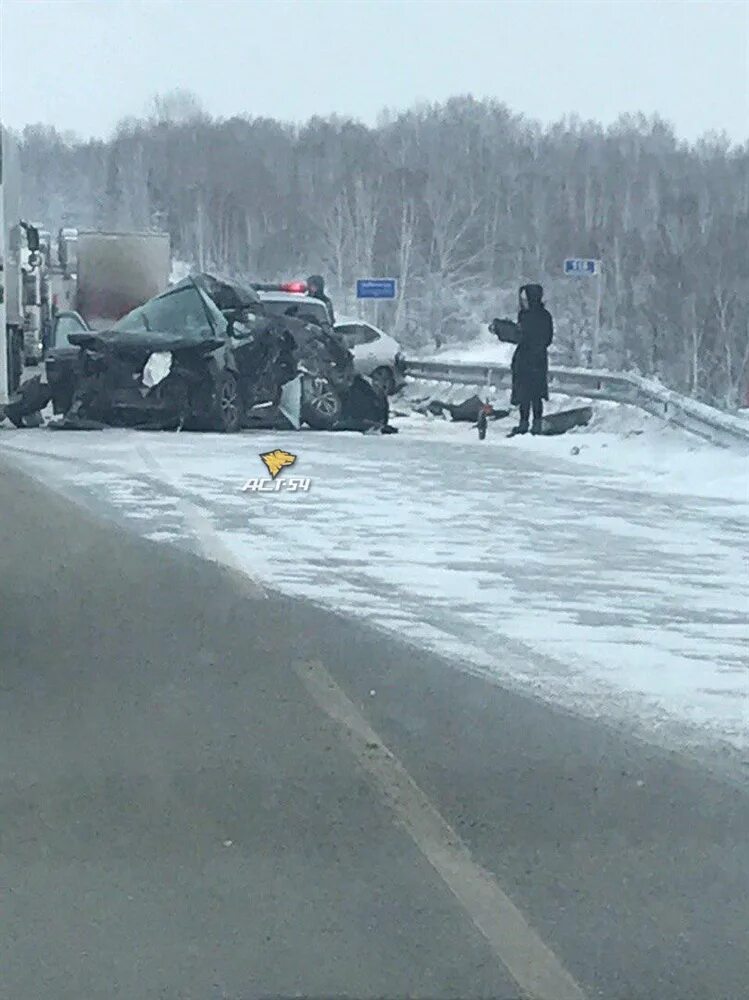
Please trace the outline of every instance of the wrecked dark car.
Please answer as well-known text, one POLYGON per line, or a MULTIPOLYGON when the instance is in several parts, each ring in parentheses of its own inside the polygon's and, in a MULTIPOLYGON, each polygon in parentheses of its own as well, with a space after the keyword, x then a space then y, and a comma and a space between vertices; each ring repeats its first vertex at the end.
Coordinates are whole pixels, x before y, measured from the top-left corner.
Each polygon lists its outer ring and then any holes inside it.
MULTIPOLYGON (((314 429, 369 429, 387 424, 387 416, 370 385, 355 376, 353 358, 340 337, 331 328, 314 322, 311 317, 266 315, 262 302, 252 288, 204 274, 188 278, 128 314, 107 331, 90 331, 75 313, 59 317, 55 341, 47 357, 47 374, 54 412, 65 416, 56 428, 87 429, 99 425, 130 426, 146 428, 211 430, 232 433, 245 426, 300 427, 304 422, 314 429)), ((36 402, 36 395, 19 401, 19 412, 36 402)))
MULTIPOLYGON (((181 427, 229 432, 239 430, 242 417, 238 383, 239 376, 231 324, 196 281, 188 278, 125 316, 109 330, 70 333, 68 342, 80 348, 72 376, 74 383, 71 406, 66 410, 66 418, 82 418, 113 425, 171 428, 181 427)), ((58 385, 56 394, 62 395, 62 387, 58 385)))

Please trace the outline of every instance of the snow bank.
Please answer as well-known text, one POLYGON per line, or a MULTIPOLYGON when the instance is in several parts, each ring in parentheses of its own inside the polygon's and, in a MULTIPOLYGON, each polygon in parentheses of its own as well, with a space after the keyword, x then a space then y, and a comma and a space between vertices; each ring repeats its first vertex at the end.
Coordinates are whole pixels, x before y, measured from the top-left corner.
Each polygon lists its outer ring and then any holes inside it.
POLYGON ((485 386, 453 386, 423 381, 413 381, 393 404, 394 412, 408 414, 393 420, 404 432, 490 448, 525 449, 529 454, 549 457, 626 475, 632 487, 666 493, 749 501, 749 461, 743 453, 715 447, 631 405, 552 394, 546 406, 547 414, 588 405, 594 412, 589 426, 575 429, 559 437, 522 437, 507 439, 506 434, 516 421, 516 410, 506 419, 490 423, 486 440, 480 443, 473 425, 453 423, 448 417, 423 416, 413 412, 414 401, 429 397, 455 403, 466 399, 475 393, 490 400, 499 408, 509 408, 509 391, 488 391, 485 386))
POLYGON ((437 353, 425 353, 419 356, 419 360, 427 360, 446 363, 487 364, 509 364, 514 350, 514 345, 499 342, 495 336, 484 330, 474 341, 452 345, 437 353))

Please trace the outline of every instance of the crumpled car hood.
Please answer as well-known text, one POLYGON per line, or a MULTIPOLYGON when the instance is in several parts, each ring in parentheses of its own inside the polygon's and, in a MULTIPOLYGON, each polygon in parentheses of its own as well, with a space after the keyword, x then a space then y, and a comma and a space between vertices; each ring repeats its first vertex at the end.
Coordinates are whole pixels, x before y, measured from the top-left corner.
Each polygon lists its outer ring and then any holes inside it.
POLYGON ((74 345, 89 349, 113 350, 117 353, 177 352, 188 349, 211 350, 221 346, 226 342, 223 338, 208 336, 200 336, 154 331, 139 330, 117 331, 111 330, 96 333, 90 332, 71 334, 68 339, 74 345))

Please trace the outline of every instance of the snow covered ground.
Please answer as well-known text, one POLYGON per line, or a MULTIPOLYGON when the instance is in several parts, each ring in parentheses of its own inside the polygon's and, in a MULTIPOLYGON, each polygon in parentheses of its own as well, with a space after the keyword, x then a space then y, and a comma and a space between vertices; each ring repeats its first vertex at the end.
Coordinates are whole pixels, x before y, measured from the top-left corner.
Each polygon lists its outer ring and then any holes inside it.
MULTIPOLYGON (((549 414, 573 408, 592 406, 593 418, 587 427, 575 429, 558 438, 523 438, 507 442, 506 435, 518 418, 515 409, 508 418, 490 423, 484 447, 519 447, 531 454, 565 457, 582 466, 592 465, 615 474, 625 475, 631 484, 639 483, 651 492, 678 493, 746 501, 749 493, 749 459, 742 452, 719 449, 632 406, 553 394, 544 409, 549 414)), ((509 391, 487 391, 485 387, 455 386, 449 388, 426 382, 417 382, 407 387, 404 397, 393 406, 404 413, 410 411, 415 399, 435 398, 445 402, 461 402, 475 393, 493 402, 496 407, 509 409, 509 391)), ((452 423, 449 418, 412 415, 399 423, 410 432, 448 441, 472 441, 476 434, 469 425, 452 423)))
POLYGON ((505 438, 501 422, 490 426, 487 441, 479 442, 474 428, 413 415, 395 419, 399 436, 257 432, 231 436, 144 433, 114 430, 75 434, 0 429, 0 451, 50 484, 86 503, 116 513, 153 541, 207 546, 211 555, 237 564, 272 588, 305 597, 450 655, 458 668, 473 670, 576 711, 623 724, 667 745, 722 748, 744 754, 749 746, 749 575, 747 563, 749 504, 746 460, 696 442, 626 408, 597 406, 592 429, 555 438, 505 438), (243 493, 246 478, 266 475, 258 454, 280 446, 298 455, 294 473, 312 478, 309 493, 243 493))
POLYGON ((462 362, 468 364, 509 364, 514 350, 514 345, 499 342, 496 337, 483 328, 477 338, 469 343, 452 345, 436 353, 425 353, 423 359, 447 363, 452 362, 462 362))

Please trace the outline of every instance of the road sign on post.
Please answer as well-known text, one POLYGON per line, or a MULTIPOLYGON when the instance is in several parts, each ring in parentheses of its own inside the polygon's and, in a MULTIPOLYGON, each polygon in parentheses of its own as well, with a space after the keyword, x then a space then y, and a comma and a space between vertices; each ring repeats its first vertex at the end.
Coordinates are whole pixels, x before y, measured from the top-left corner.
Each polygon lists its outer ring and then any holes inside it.
POLYGON ((379 279, 363 279, 357 280, 357 299, 387 299, 392 300, 397 297, 397 280, 394 278, 381 278, 379 279))
POLYGON ((569 276, 596 277, 596 299, 592 348, 591 352, 593 367, 598 363, 599 336, 600 330, 600 317, 602 297, 602 261, 598 259, 569 258, 564 260, 564 273, 569 276))
POLYGON ((595 276, 599 275, 601 270, 601 260, 595 259, 568 258, 564 262, 564 271, 566 275, 595 276))

